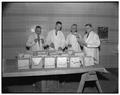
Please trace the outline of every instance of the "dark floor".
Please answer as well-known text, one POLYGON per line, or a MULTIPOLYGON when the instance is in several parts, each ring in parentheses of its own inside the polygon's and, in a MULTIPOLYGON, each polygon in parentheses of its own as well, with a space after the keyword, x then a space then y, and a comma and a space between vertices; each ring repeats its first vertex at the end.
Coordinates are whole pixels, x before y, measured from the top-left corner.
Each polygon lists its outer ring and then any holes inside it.
MULTIPOLYGON (((59 92, 60 93, 76 93, 79 83, 81 75, 77 74, 72 74, 74 75, 63 75, 55 76, 39 77, 27 77, 11 78, 3 78, 2 81, 3 85, 2 83, 2 92, 5 93, 18 93, 16 92, 21 93, 29 92, 27 93, 38 92, 36 93, 41 92, 40 87, 36 87, 32 84, 38 81, 43 79, 50 80, 59 80, 60 84, 59 83, 59 87, 58 89, 52 81, 51 85, 49 82, 48 88, 47 86, 46 92, 50 92, 55 93, 59 92)), ((111 73, 105 74, 97 73, 100 84, 103 91, 103 93, 118 93, 118 69, 114 68, 115 69, 106 69, 111 73)), ((84 89, 84 93, 98 93, 96 86, 94 82, 87 82, 85 85, 84 89)))

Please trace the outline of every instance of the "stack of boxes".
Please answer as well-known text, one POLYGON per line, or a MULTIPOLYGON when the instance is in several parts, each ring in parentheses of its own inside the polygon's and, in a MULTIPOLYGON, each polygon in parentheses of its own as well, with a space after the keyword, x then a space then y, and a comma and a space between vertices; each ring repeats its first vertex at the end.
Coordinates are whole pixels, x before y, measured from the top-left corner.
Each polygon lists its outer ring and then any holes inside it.
POLYGON ((92 57, 86 57, 83 52, 72 52, 74 51, 64 52, 64 53, 53 51, 55 52, 51 52, 37 51, 39 52, 35 52, 32 54, 19 54, 18 61, 18 69, 34 69, 38 68, 36 69, 51 68, 79 68, 84 65, 85 66, 87 66, 94 65, 94 61, 92 57))

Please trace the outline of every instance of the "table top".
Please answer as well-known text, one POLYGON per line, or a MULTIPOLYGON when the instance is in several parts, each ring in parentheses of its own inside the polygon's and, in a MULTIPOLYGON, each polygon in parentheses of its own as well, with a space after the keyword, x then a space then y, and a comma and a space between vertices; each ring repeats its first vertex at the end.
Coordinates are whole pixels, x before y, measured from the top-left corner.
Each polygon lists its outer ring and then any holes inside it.
POLYGON ((104 67, 100 65, 96 65, 87 67, 73 68, 55 68, 43 69, 45 68, 39 69, 28 69, 22 70, 24 69, 18 70, 17 65, 17 60, 7 60, 6 63, 3 64, 2 67, 3 65, 2 73, 2 77, 21 77, 25 76, 23 77, 30 76, 38 76, 53 75, 57 75, 66 74, 70 74, 83 73, 91 71, 102 72, 107 73, 107 71, 104 67))

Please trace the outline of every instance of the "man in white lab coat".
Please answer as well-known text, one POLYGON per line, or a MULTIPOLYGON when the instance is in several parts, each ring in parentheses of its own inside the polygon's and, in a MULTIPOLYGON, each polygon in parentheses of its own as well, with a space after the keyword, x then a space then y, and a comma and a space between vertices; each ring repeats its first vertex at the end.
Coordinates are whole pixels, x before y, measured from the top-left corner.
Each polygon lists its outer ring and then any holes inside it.
POLYGON ((93 31, 93 28, 91 24, 86 24, 85 27, 86 32, 84 36, 84 40, 81 42, 84 47, 84 51, 86 55, 86 56, 90 56, 94 58, 94 62, 97 64, 99 64, 99 51, 98 47, 100 46, 100 40, 98 34, 93 31))
POLYGON ((44 38, 41 34, 41 27, 40 26, 36 26, 35 31, 35 32, 30 35, 26 43, 26 46, 29 47, 31 51, 39 51, 44 50, 43 46, 44 48, 44 38))
POLYGON ((55 29, 49 32, 46 39, 46 45, 48 45, 50 50, 63 50, 65 46, 65 39, 64 35, 61 30, 62 30, 62 22, 58 21, 56 23, 55 29))
POLYGON ((66 45, 68 48, 68 50, 72 50, 78 52, 82 51, 81 50, 80 44, 78 43, 78 39, 81 39, 82 38, 80 34, 77 33, 77 24, 73 24, 71 27, 71 31, 69 35, 67 36, 66 41, 66 45))

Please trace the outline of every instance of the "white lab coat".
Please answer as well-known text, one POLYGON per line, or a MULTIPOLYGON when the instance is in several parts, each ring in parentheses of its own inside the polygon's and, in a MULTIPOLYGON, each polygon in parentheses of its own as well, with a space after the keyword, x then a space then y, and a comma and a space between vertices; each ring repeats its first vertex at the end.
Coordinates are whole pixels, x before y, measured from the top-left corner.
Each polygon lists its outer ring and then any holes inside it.
POLYGON ((26 46, 29 46, 31 51, 39 51, 43 50, 43 45, 41 41, 41 39, 43 39, 45 38, 41 35, 39 35, 40 39, 40 46, 37 41, 35 44, 34 38, 35 39, 37 39, 37 34, 36 33, 32 33, 29 37, 26 43, 26 46))
POLYGON ((46 40, 46 44, 49 45, 52 43, 54 44, 55 48, 55 50, 58 50, 59 47, 64 48, 65 46, 65 38, 63 33, 61 32, 63 31, 58 31, 56 36, 55 31, 57 30, 53 29, 55 30, 50 31, 47 36, 46 40))
POLYGON ((99 51, 98 47, 100 46, 100 41, 99 37, 95 32, 91 31, 89 34, 88 38, 86 34, 84 37, 84 41, 87 43, 87 47, 84 46, 84 51, 87 56, 90 56, 94 58, 95 59, 95 63, 98 64, 99 64, 99 51))
MULTIPOLYGON (((70 50, 77 51, 75 52, 80 52, 81 50, 80 46, 77 40, 76 36, 71 33, 67 36, 66 41, 66 45, 68 45, 68 44, 72 45, 72 47, 68 49, 70 50)), ((81 38, 81 35, 80 36, 81 38)))

